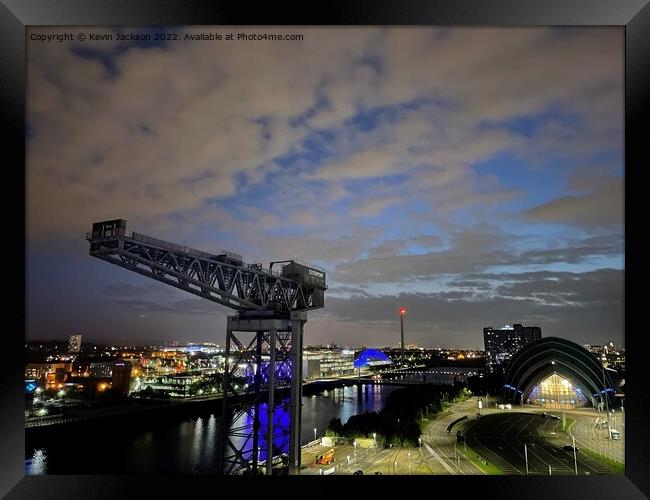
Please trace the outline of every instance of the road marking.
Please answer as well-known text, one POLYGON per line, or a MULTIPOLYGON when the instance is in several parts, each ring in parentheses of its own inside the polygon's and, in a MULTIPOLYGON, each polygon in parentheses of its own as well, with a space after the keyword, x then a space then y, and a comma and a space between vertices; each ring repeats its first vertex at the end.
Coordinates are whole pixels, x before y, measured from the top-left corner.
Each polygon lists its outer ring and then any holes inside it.
POLYGON ((456 474, 456 472, 437 455, 434 451, 429 445, 429 444, 425 442, 423 443, 426 449, 430 452, 432 456, 438 460, 445 468, 450 474, 456 474))

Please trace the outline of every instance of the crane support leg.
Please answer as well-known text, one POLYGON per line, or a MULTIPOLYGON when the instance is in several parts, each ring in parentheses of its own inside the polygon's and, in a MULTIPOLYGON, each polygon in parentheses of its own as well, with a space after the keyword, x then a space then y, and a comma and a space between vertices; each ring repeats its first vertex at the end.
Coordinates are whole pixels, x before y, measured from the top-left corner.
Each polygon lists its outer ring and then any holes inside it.
POLYGON ((292 336, 291 357, 292 365, 290 409, 291 415, 291 442, 289 458, 290 464, 289 474, 299 474, 301 463, 301 450, 300 435, 302 403, 302 383, 303 379, 302 368, 303 334, 304 325, 307 319, 306 313, 302 312, 291 312, 291 328, 292 336))
POLYGON ((283 454, 288 454, 289 473, 297 473, 300 468, 300 402, 302 391, 302 333, 307 313, 265 315, 242 312, 235 316, 228 317, 227 326, 223 398, 223 416, 220 442, 218 470, 223 474, 259 474, 263 463, 268 475, 278 472, 283 468, 280 459, 283 454), (276 405, 276 390, 288 389, 288 418, 282 418, 283 408, 276 405), (262 416, 265 409, 267 417, 263 423, 262 416), (252 384, 245 382, 252 379, 252 384))

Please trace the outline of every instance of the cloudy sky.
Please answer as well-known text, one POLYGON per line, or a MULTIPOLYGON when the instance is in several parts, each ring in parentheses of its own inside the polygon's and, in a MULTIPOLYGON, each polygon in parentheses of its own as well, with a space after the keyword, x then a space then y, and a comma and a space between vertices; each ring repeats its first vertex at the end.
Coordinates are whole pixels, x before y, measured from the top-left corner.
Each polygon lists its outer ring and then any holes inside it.
MULTIPOLYGON (((228 249, 255 263, 296 257, 324 267, 329 275, 325 309, 310 313, 305 343, 389 345, 399 341, 398 307, 407 306, 406 341, 428 346, 482 347, 482 327, 518 323, 541 326, 543 336, 562 336, 582 343, 623 342, 623 30, 618 28, 543 29, 441 28, 234 29, 180 28, 174 33, 294 33, 304 35, 300 41, 74 41, 45 43, 28 39, 27 217, 27 339, 64 338, 75 331, 91 338, 224 341, 226 308, 89 257, 85 233, 96 220, 126 218, 130 229, 211 252, 228 249)), ((28 34, 143 32, 138 30, 37 28, 28 34)))

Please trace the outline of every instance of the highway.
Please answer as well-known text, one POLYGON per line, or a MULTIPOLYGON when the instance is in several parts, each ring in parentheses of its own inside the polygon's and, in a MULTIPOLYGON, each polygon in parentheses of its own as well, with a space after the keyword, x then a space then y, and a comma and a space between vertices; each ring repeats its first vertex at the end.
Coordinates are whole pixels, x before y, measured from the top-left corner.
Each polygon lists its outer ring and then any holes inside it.
MULTIPOLYGON (((304 473, 319 474, 351 474, 360 469, 364 474, 414 474, 481 475, 486 473, 461 453, 466 447, 462 444, 456 444, 456 431, 460 430, 466 437, 469 451, 473 450, 492 466, 498 468, 505 474, 521 475, 525 474, 546 475, 551 474, 574 475, 577 464, 578 475, 613 474, 620 473, 607 464, 581 451, 585 448, 600 451, 603 456, 624 462, 624 413, 616 412, 616 429, 621 432, 621 440, 608 440, 607 432, 596 425, 604 419, 592 408, 564 410, 566 417, 575 421, 569 430, 562 430, 562 411, 529 406, 513 406, 510 410, 493 407, 482 409, 480 419, 475 415, 478 410, 477 397, 456 404, 432 418, 421 420, 422 444, 417 448, 357 449, 349 445, 335 445, 335 462, 324 466, 311 466, 316 456, 330 448, 318 445, 303 449, 303 463, 309 467, 304 473), (580 450, 575 455, 562 447, 572 443, 572 437, 576 438, 576 445, 580 450), (469 418, 456 423, 447 434, 448 426, 464 415, 469 418), (556 414, 560 419, 549 418, 556 414), (526 467, 526 453, 528 460, 528 471, 526 467)), ((610 417, 613 428, 615 418, 610 417)))
POLYGON ((448 435, 447 427, 456 420, 466 415, 473 417, 476 411, 477 402, 475 398, 471 398, 463 403, 455 404, 429 421, 425 420, 423 428, 423 442, 434 460, 446 464, 444 468, 447 474, 480 475, 485 473, 456 450, 456 446, 465 447, 456 443, 456 431, 461 428, 462 422, 454 426, 448 435))
MULTIPOLYGON (((576 446, 580 449, 587 448, 596 423, 594 409, 565 410, 566 416, 576 420, 571 433, 562 429, 562 420, 548 418, 551 414, 561 417, 562 411, 528 407, 514 407, 510 410, 503 410, 492 408, 482 411, 483 415, 480 419, 474 418, 461 425, 467 433, 468 444, 489 461, 507 474, 575 474, 576 464, 579 475, 590 474, 613 474, 617 473, 612 467, 578 451, 575 458, 572 452, 563 450, 562 446, 572 444, 572 436, 576 437, 576 446), (528 456, 528 473, 526 469, 526 452, 528 456), (546 413, 546 418, 542 418, 542 413, 546 413)), ((610 441, 600 437, 609 447, 614 458, 619 455, 621 462, 624 452, 623 441, 610 441)))

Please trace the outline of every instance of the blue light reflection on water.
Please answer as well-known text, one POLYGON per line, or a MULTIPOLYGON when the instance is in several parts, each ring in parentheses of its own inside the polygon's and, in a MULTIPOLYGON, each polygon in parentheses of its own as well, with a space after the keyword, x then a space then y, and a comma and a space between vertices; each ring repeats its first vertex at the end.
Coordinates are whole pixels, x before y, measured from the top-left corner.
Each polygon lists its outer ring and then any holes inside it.
MULTIPOLYGON (((190 418, 180 420, 158 421, 149 428, 120 429, 104 428, 90 439, 77 433, 66 433, 65 439, 36 444, 26 450, 25 473, 29 475, 54 474, 145 474, 149 473, 190 474, 215 474, 216 470, 220 415, 208 414, 198 414, 190 418)), ((332 418, 340 418, 343 424, 353 415, 369 411, 379 411, 384 407, 393 386, 363 385, 362 390, 363 397, 359 401, 357 387, 353 386, 325 391, 319 395, 303 397, 301 439, 303 445, 313 440, 315 427, 319 438, 323 436, 325 429, 332 418)), ((289 445, 289 410, 278 401, 274 415, 274 442, 277 449, 287 453, 289 445)), ((263 403, 260 407, 261 425, 259 439, 261 451, 259 461, 266 461, 267 405, 263 403)), ((252 412, 242 415, 234 425, 252 423, 252 412)), ((247 456, 252 455, 252 440, 246 444, 247 456)))

